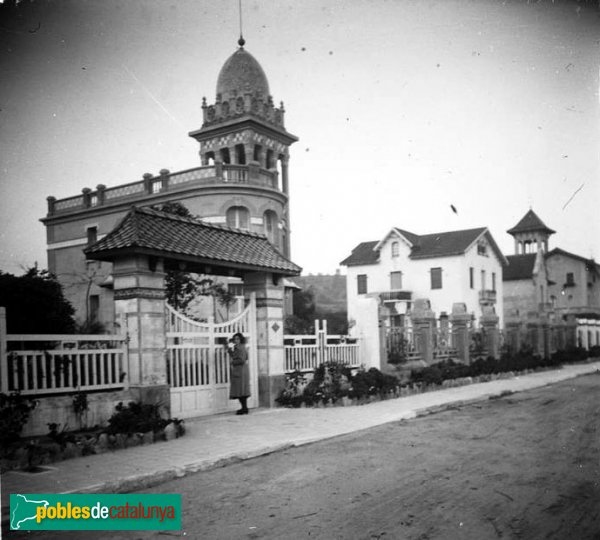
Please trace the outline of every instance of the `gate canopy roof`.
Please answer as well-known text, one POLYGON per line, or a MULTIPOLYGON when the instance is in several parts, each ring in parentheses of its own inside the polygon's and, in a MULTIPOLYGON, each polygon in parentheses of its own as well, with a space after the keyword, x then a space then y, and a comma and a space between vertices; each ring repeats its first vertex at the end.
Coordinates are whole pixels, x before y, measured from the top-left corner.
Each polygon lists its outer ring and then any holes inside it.
POLYGON ((164 258, 166 269, 176 269, 200 273, 209 273, 227 275, 241 275, 245 271, 267 271, 281 275, 300 275, 301 268, 283 256, 263 235, 208 223, 196 219, 183 217, 146 208, 134 207, 107 236, 83 250, 87 259, 109 261, 131 254, 143 254, 164 258))

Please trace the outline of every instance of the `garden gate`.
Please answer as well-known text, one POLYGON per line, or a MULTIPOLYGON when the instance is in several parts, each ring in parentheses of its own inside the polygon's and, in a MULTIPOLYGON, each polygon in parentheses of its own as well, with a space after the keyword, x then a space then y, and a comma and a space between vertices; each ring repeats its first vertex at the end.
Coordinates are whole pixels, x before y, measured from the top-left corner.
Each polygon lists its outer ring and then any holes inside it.
POLYGON ((248 407, 256 407, 258 403, 258 382, 256 332, 256 307, 255 296, 251 295, 247 306, 241 314, 228 321, 216 324, 210 319, 205 323, 195 321, 174 310, 170 305, 166 304, 167 346, 166 360, 167 364, 167 379, 170 386, 171 412, 172 417, 187 418, 213 414, 236 410, 239 406, 238 400, 229 400, 229 357, 225 348, 229 338, 235 333, 240 332, 245 336, 249 359, 251 396, 248 402, 248 407))

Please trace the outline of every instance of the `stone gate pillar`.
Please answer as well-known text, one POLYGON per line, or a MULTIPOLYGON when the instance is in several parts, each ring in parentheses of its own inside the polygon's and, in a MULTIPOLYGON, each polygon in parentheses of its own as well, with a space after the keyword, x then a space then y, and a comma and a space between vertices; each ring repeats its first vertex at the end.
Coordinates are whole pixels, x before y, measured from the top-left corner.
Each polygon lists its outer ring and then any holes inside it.
POLYGON ((565 344, 567 349, 577 347, 578 345, 577 327, 578 325, 577 321, 574 315, 570 314, 567 317, 565 325, 565 344))
POLYGON ((480 321, 484 331, 485 340, 484 345, 488 352, 488 356, 492 356, 495 360, 499 358, 499 349, 500 335, 498 326, 499 318, 496 314, 493 306, 483 306, 483 312, 480 321))
POLYGON ((421 354, 422 360, 429 365, 433 363, 434 330, 436 322, 434 313, 431 309, 429 300, 425 299, 415 300, 411 315, 411 319, 413 327, 413 331, 417 342, 418 349, 421 354))
POLYGON ((256 296, 256 333, 259 397, 259 406, 271 407, 275 406, 275 400, 285 385, 284 346, 283 342, 284 322, 283 299, 284 292, 283 285, 283 278, 278 278, 267 272, 249 272, 244 275, 244 293, 247 298, 253 291, 256 296))
POLYGON ((457 349, 458 355, 458 359, 466 364, 470 364, 469 349, 470 342, 469 337, 469 323, 471 319, 471 315, 466 311, 466 304, 462 303, 454 303, 452 309, 450 319, 452 326, 453 346, 457 349))
POLYGON ((113 262, 114 294, 116 319, 128 336, 128 370, 127 375, 131 392, 138 395, 140 401, 146 403, 160 403, 165 406, 170 414, 170 395, 167 383, 167 374, 165 356, 166 344, 165 321, 165 294, 163 265, 162 260, 155 260, 143 255, 127 255, 113 262))
POLYGON ((544 357, 544 335, 542 321, 538 314, 533 312, 528 314, 528 318, 526 324, 529 343, 533 350, 533 354, 544 357))
POLYGON ((515 354, 521 350, 522 346, 522 323, 520 319, 517 318, 505 319, 505 333, 506 341, 505 341, 508 346, 511 353, 515 354))
POLYGON ((552 355, 551 331, 550 326, 550 322, 546 314, 542 314, 540 322, 542 337, 542 342, 543 358, 548 358, 552 355))

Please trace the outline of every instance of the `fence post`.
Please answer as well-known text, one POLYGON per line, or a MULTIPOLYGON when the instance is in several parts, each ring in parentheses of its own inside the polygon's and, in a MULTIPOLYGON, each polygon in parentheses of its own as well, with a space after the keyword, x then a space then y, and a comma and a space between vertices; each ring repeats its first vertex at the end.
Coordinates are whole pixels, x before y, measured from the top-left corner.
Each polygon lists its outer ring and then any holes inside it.
POLYGON ((116 316, 115 327, 114 329, 116 334, 119 334, 125 338, 122 344, 123 354, 123 362, 121 368, 122 372, 118 373, 120 378, 123 372, 125 372, 125 376, 123 378, 123 390, 129 390, 129 377, 130 373, 129 356, 129 332, 127 322, 127 315, 124 313, 118 313, 116 316))
POLYGON ((425 299, 417 299, 414 306, 411 317, 415 335, 417 339, 418 346, 421 358, 429 366, 433 361, 433 335, 435 323, 435 315, 431 309, 429 300, 425 299))
POLYGON ((499 318, 495 313, 494 306, 483 306, 483 313, 480 319, 481 324, 484 330, 485 341, 484 345, 488 351, 488 355, 498 360, 499 354, 499 331, 498 326, 499 318))
POLYGON ((7 340, 6 307, 0 307, 0 391, 3 393, 8 393, 8 361, 7 340))
POLYGON ((466 310, 466 304, 462 303, 453 303, 451 318, 452 327, 453 345, 457 350, 459 359, 466 364, 470 364, 469 351, 469 337, 468 324, 471 319, 470 315, 466 310))
POLYGON ((327 320, 321 320, 320 337, 320 345, 322 352, 322 362, 329 362, 330 360, 329 355, 329 351, 327 345, 327 320))

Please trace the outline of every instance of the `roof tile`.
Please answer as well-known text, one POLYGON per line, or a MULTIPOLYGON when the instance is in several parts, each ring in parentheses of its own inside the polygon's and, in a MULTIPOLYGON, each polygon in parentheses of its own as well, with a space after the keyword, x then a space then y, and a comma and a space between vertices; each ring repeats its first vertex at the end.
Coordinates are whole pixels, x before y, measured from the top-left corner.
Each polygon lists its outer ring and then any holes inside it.
POLYGON ((513 235, 517 233, 526 232, 542 231, 552 235, 555 231, 546 226, 538 216, 530 209, 520 221, 512 228, 507 231, 509 234, 513 235))
POLYGON ((532 279, 536 258, 536 253, 531 254, 511 255, 506 257, 509 263, 503 270, 503 281, 510 281, 528 279, 532 279))
POLYGON ((134 248, 139 248, 164 252, 175 258, 180 255, 209 259, 224 263, 235 263, 245 266, 279 271, 288 275, 298 275, 302 269, 283 256, 263 235, 208 223, 196 219, 182 217, 146 208, 133 207, 117 227, 101 240, 84 250, 89 259, 109 260, 114 257, 116 251, 134 248))

